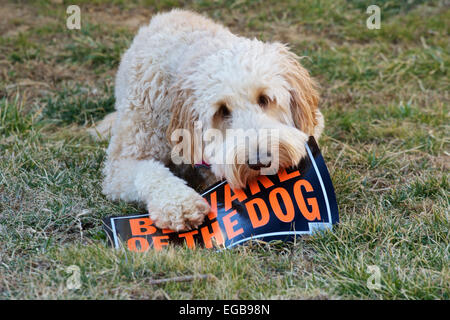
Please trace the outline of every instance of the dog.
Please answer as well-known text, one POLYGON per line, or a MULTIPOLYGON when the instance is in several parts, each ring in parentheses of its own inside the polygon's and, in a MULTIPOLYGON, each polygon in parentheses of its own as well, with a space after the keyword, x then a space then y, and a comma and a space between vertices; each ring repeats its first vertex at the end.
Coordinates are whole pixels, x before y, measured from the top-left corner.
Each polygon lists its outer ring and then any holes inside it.
POLYGON ((115 83, 115 112, 109 115, 94 128, 96 134, 104 137, 111 134, 104 165, 103 193, 109 198, 144 203, 156 227, 180 231, 192 229, 200 225, 210 210, 209 205, 194 188, 194 182, 202 181, 205 186, 225 178, 232 188, 241 188, 276 161, 279 167, 294 166, 306 155, 305 144, 311 134, 317 141, 324 127, 323 117, 318 108, 319 97, 316 83, 299 61, 299 57, 290 51, 286 45, 276 42, 268 43, 235 35, 229 29, 199 14, 184 10, 176 9, 155 15, 147 26, 141 27, 128 50, 122 56, 115 83), (258 152, 262 139, 256 139, 256 149, 249 149, 249 144, 234 142, 227 133, 233 129, 276 130, 278 138, 264 158, 258 152), (180 137, 172 137, 179 131, 194 136, 200 122, 202 133, 209 130, 223 135, 222 139, 203 139, 199 144, 187 139, 187 151, 177 156, 173 149, 180 144, 180 137), (237 161, 237 152, 247 148, 243 161, 237 161), (207 163, 209 168, 197 168, 194 162, 207 163), (223 156, 229 161, 219 161, 223 156), (277 152, 277 160, 272 156, 277 152))

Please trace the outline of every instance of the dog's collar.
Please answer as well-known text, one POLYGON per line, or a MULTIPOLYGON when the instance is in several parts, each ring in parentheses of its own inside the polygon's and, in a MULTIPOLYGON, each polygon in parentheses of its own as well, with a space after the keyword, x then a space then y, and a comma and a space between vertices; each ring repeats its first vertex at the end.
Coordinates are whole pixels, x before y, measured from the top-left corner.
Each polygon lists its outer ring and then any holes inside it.
POLYGON ((194 167, 197 168, 205 168, 209 169, 210 168, 210 164, 206 163, 203 159, 202 162, 199 164, 195 164, 194 167))

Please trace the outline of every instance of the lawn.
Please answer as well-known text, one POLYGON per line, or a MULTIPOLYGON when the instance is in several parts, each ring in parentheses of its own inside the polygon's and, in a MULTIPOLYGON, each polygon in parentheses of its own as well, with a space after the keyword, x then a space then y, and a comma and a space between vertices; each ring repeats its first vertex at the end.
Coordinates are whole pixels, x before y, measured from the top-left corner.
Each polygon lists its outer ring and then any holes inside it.
POLYGON ((144 0, 136 1, 3 1, 0 7, 0 225, 0 299, 397 299, 449 299, 450 283, 449 252, 449 118, 450 7, 448 1, 328 0, 294 1, 233 0, 219 1, 144 0), (336 190, 341 222, 333 231, 299 239, 294 244, 256 244, 219 252, 205 249, 189 250, 180 246, 161 251, 138 254, 111 249, 102 230, 101 217, 144 212, 138 205, 108 201, 101 193, 101 169, 107 143, 92 140, 85 128, 114 109, 114 77, 121 55, 130 43, 139 26, 147 22, 153 14, 174 7, 190 8, 220 21, 236 33, 269 41, 287 42, 320 84, 321 99, 320 106, 327 123, 320 145, 336 190), (66 28, 66 7, 77 3, 81 9, 81 31, 66 28), (366 7, 377 3, 381 9, 381 29, 366 28, 366 7), (211 273, 210 279, 154 284, 151 280, 211 273), (73 276, 70 265, 80 269, 81 288, 71 290, 68 280, 73 276), (380 286, 374 288, 367 285, 374 268, 380 270, 380 286))

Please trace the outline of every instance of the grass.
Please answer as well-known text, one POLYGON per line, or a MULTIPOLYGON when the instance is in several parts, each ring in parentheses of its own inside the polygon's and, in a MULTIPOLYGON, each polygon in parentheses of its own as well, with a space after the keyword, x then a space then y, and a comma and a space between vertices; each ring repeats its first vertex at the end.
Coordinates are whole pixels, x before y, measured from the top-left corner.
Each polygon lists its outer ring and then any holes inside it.
POLYGON ((78 1, 82 14, 82 30, 65 29, 65 9, 69 1, 41 1, 33 2, 7 2, 4 7, 6 23, 0 24, 0 167, 0 299, 107 299, 111 298, 192 299, 449 299, 449 148, 449 88, 448 71, 450 50, 449 31, 450 12, 447 1, 377 1, 382 13, 381 30, 367 30, 365 8, 373 1, 354 0, 265 1, 261 0, 193 1, 172 0, 156 1, 78 1), (101 226, 101 217, 142 212, 142 208, 123 202, 109 202, 101 193, 101 167, 107 143, 93 141, 86 132, 86 126, 114 109, 113 84, 120 57, 140 25, 155 13, 175 6, 194 9, 222 22, 235 32, 269 41, 286 41, 297 54, 308 57, 301 60, 321 85, 321 106, 327 125, 320 144, 335 186, 342 223, 333 231, 299 239, 294 244, 255 244, 221 252, 173 247, 163 251, 143 254, 126 253, 109 248, 101 226), (191 274, 213 274, 217 280, 152 285, 149 280, 191 274), (377 266, 381 273, 381 288, 368 289, 369 266, 377 266), (80 289, 68 289, 71 265, 79 266, 82 285, 80 289))

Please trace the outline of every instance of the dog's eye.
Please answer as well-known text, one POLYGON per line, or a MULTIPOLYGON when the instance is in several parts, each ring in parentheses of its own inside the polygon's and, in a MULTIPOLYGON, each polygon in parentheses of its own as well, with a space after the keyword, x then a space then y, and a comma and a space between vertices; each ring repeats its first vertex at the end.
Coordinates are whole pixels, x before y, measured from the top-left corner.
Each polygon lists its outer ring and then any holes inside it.
POLYGON ((263 108, 267 106, 269 102, 269 98, 265 95, 260 95, 258 98, 258 103, 262 108, 263 106, 263 108))
POLYGON ((230 117, 231 113, 231 112, 225 103, 221 104, 216 114, 217 115, 222 118, 226 118, 230 117))

